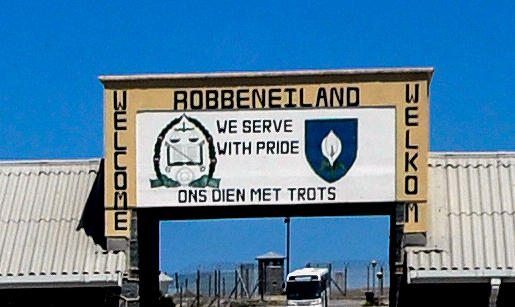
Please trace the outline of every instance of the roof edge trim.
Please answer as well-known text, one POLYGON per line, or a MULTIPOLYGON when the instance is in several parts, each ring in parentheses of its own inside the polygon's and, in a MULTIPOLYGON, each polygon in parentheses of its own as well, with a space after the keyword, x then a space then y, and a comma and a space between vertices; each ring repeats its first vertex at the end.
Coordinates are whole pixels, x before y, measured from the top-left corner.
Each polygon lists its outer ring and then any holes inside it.
POLYGON ((456 283, 469 282, 478 283, 488 281, 492 278, 512 279, 515 281, 515 270, 466 270, 468 271, 461 270, 457 271, 449 270, 413 270, 408 273, 408 283, 456 283))
POLYGON ((399 68, 366 68, 344 69, 325 69, 303 70, 288 70, 266 71, 246 71, 238 72, 234 71, 222 72, 200 73, 167 73, 145 74, 111 75, 102 75, 98 77, 102 83, 106 82, 129 81, 137 81, 162 80, 167 79, 171 80, 178 79, 201 79, 224 78, 251 77, 283 77, 294 76, 317 75, 321 76, 328 75, 342 75, 363 74, 367 75, 380 74, 393 74, 416 73, 425 73, 430 81, 434 72, 434 67, 401 67, 399 68))
POLYGON ((458 158, 460 157, 467 158, 515 158, 515 151, 429 151, 429 158, 458 158))
POLYGON ((85 287, 112 286, 120 286, 122 279, 122 273, 116 273, 114 274, 97 274, 89 275, 85 274, 77 275, 61 275, 57 276, 53 275, 25 276, 20 276, 0 277, 0 289, 27 288, 51 288, 58 287, 62 288, 85 287))
POLYGON ((93 164, 97 164, 101 162, 101 158, 91 158, 77 159, 71 158, 69 159, 45 159, 37 160, 39 159, 16 160, 0 160, 0 166, 8 165, 9 166, 43 166, 72 165, 83 165, 86 163, 93 164))

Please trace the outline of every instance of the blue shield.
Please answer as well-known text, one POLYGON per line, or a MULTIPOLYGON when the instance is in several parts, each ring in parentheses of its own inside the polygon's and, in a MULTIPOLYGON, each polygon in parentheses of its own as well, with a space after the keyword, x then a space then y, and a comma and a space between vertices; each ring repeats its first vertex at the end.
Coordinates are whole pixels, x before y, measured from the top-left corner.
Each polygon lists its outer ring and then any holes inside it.
POLYGON ((310 165, 317 175, 326 181, 332 183, 342 178, 349 171, 355 160, 357 155, 358 119, 318 119, 316 120, 305 120, 305 149, 306 157, 310 165))

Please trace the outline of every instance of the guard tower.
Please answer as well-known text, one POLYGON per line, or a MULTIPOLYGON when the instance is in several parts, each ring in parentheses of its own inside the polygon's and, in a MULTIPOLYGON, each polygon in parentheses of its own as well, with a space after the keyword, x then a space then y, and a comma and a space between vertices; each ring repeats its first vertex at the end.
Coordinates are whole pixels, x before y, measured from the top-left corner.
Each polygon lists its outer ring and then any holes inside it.
POLYGON ((258 261, 259 273, 259 293, 263 295, 278 295, 282 294, 282 289, 284 282, 284 262, 285 256, 274 252, 269 252, 262 255, 255 257, 258 261))

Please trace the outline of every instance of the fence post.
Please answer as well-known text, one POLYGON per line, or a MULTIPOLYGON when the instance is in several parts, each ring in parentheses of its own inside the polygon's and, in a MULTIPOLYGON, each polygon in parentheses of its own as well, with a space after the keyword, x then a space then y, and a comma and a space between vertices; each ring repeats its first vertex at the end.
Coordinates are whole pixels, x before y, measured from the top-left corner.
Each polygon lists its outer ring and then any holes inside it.
POLYGON ((234 289, 235 299, 237 299, 238 295, 238 282, 237 273, 237 269, 235 269, 235 273, 234 274, 235 278, 234 283, 234 289))
POLYGON ((380 271, 381 272, 381 276, 382 276, 380 280, 381 284, 380 285, 381 296, 383 296, 384 292, 383 293, 384 287, 383 289, 384 282, 384 278, 385 278, 384 274, 384 270, 382 265, 380 271))
POLYGON ((218 273, 218 301, 217 306, 220 307, 221 299, 221 271, 219 268, 218 273))
POLYGON ((266 276, 265 269, 265 265, 263 261, 262 263, 262 267, 260 277, 260 282, 261 286, 260 288, 261 300, 264 301, 264 295, 266 282, 265 280, 266 276))
POLYGON ((178 274, 176 271, 175 275, 175 279, 176 293, 180 292, 179 291, 179 281, 178 274))
POLYGON ((179 299, 180 305, 180 307, 182 307, 183 295, 183 288, 181 284, 179 294, 180 301, 179 299))
POLYGON ((216 301, 217 299, 217 307, 219 303, 218 294, 218 272, 215 268, 214 273, 214 297, 216 301))
POLYGON ((200 270, 197 269, 197 273, 196 288, 196 293, 197 307, 201 306, 200 305, 200 270))
POLYGON ((329 276, 330 280, 328 281, 329 283, 328 287, 329 293, 329 298, 333 297, 332 296, 332 292, 331 281, 333 277, 332 268, 332 264, 330 263, 328 264, 329 276))
POLYGON ((218 280, 217 275, 217 271, 215 268, 214 275, 214 296, 216 299, 217 295, 217 282, 218 280))
POLYGON ((211 297, 211 289, 212 277, 213 276, 209 275, 208 288, 208 297, 211 297))
MULTIPOLYGON (((246 288, 248 292, 249 290, 250 292, 250 281, 249 272, 249 268, 247 267, 245 272, 246 276, 246 288)), ((251 297, 251 293, 249 292, 248 294, 249 296, 249 300, 251 297)))
POLYGON ((348 265, 346 265, 344 271, 344 296, 348 295, 347 294, 347 290, 348 274, 348 265))
POLYGON ((370 267, 367 263, 367 291, 370 291, 370 267))
POLYGON ((222 296, 225 297, 226 287, 225 277, 223 277, 222 282, 223 282, 222 291, 222 296))
MULTIPOLYGON (((244 288, 243 279, 242 279, 240 285, 240 298, 243 298, 244 296, 244 288)), ((240 274, 242 278, 244 276, 242 276, 243 272, 243 266, 244 265, 240 264, 240 274)))

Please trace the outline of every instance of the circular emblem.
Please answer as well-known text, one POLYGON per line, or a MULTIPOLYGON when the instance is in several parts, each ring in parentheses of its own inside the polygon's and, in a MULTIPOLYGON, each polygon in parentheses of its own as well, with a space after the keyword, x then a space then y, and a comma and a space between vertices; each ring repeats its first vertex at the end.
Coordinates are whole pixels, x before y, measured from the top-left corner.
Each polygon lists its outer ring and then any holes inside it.
POLYGON ((157 138, 154 148, 153 164, 157 179, 151 179, 150 182, 152 188, 164 186, 169 187, 189 186, 192 187, 218 187, 220 179, 214 179, 213 174, 215 170, 216 163, 215 150, 212 137, 204 126, 197 120, 184 115, 172 120, 160 133, 157 138))

